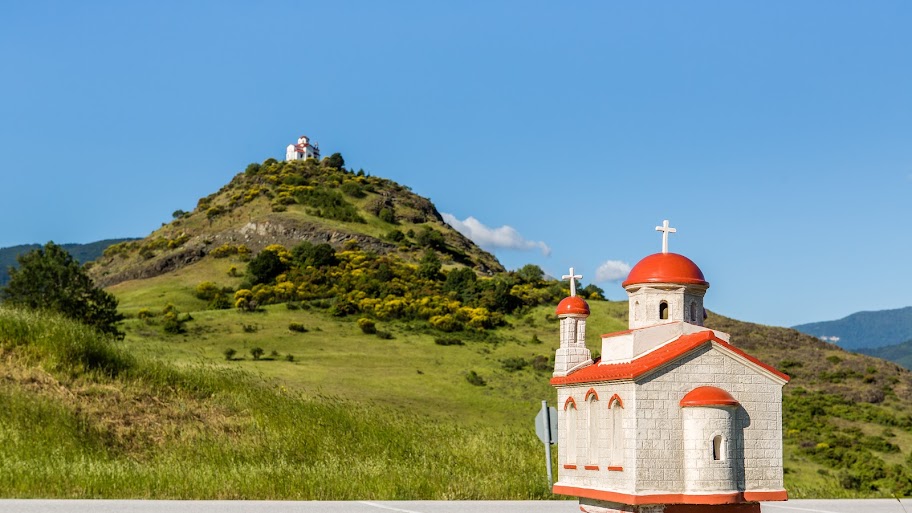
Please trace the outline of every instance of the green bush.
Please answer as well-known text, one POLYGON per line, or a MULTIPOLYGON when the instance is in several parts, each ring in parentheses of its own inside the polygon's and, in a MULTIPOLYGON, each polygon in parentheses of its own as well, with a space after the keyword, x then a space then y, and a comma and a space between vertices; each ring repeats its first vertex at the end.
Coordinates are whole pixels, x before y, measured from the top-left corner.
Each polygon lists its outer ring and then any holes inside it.
POLYGON ((525 368, 529 363, 524 358, 518 357, 512 357, 501 360, 502 368, 509 372, 514 372, 519 371, 525 368))
POLYGON ((486 381, 479 375, 473 370, 470 370, 466 375, 467 382, 475 386, 486 386, 486 381))
POLYGON ((301 333, 305 333, 309 330, 302 324, 293 322, 289 324, 288 329, 293 332, 301 333))
POLYGON ((226 348, 223 352, 225 359, 229 361, 233 360, 237 352, 235 349, 231 348, 226 348))
POLYGON ((375 322, 367 318, 359 318, 356 323, 363 333, 368 334, 376 334, 377 330, 375 322))
POLYGON ((378 338, 386 340, 393 339, 394 337, 390 332, 384 331, 379 331, 379 330, 375 333, 378 338))
POLYGON ((254 360, 259 360, 262 356, 264 354, 264 350, 260 347, 257 346, 250 349, 250 353, 251 355, 254 360))
POLYGON ((531 364, 534 369, 538 371, 544 371, 551 370, 552 366, 549 357, 542 355, 537 355, 532 359, 531 364))
POLYGON ((465 344, 461 339, 455 338, 435 338, 435 344, 443 346, 461 346, 465 344))

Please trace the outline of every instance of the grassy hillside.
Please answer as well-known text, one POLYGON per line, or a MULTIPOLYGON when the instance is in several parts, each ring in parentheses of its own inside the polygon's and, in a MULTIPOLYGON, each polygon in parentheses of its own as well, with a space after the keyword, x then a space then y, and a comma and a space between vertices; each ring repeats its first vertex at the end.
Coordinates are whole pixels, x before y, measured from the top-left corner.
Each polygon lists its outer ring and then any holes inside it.
POLYGON ((550 496, 542 473, 541 446, 533 437, 517 436, 509 429, 432 420, 417 409, 409 411, 292 389, 244 372, 197 364, 178 367, 152 360, 98 337, 95 333, 62 318, 0 308, 0 459, 0 495, 5 497, 307 499, 530 499, 550 496))
MULTIPOLYGON (((126 322, 127 344, 143 356, 181 365, 205 363, 217 368, 248 371, 301 393, 330 395, 360 404, 383 405, 399 412, 420 411, 431 419, 464 426, 503 427, 519 437, 532 437, 532 420, 542 399, 554 400, 554 391, 548 384, 554 351, 558 344, 557 323, 551 306, 530 307, 507 317, 507 326, 481 332, 439 333, 420 320, 379 322, 380 329, 393 335, 389 340, 362 333, 353 317, 333 317, 323 303, 316 301, 290 309, 282 303, 255 313, 227 310, 194 312, 184 335, 164 334, 157 319, 132 319, 126 322), (254 361, 249 350, 261 347, 266 358, 254 361), (471 373, 482 378, 484 386, 472 385, 467 378, 471 373), (436 340, 459 340, 460 344, 440 345, 436 340), (288 329, 295 323, 307 329, 304 333, 288 329), (236 350, 234 358, 226 361, 225 349, 236 350)), ((909 461, 912 454, 912 374, 891 363, 848 352, 790 329, 754 325, 710 314, 708 326, 731 333, 735 345, 786 371, 794 379, 785 389, 784 422, 787 485, 793 497, 851 497, 905 495, 912 491, 909 461)), ((599 334, 626 328, 626 302, 592 301, 587 343, 596 353, 600 348, 599 334)), ((155 279, 157 290, 169 291, 169 298, 183 297, 188 310, 193 308, 192 289, 176 276, 167 285, 162 277, 155 279)), ((123 293, 125 309, 138 310, 138 285, 125 283, 112 289, 123 293)))
POLYGON ((840 346, 851 350, 873 348, 899 344, 908 340, 912 339, 912 306, 898 309, 875 311, 858 312, 838 320, 805 324, 793 327, 797 330, 817 337, 827 337, 835 342, 840 346))

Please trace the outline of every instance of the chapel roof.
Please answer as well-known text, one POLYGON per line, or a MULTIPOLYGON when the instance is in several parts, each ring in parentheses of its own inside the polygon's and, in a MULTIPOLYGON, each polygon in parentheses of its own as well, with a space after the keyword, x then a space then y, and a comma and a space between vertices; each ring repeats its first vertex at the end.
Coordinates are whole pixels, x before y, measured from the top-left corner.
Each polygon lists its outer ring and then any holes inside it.
POLYGON ((720 388, 712 386, 701 386, 692 390, 683 397, 680 402, 680 407, 722 406, 738 406, 739 402, 728 392, 720 388))
POLYGON ((613 364, 599 364, 590 365, 568 375, 551 378, 550 384, 557 385, 609 381, 632 380, 649 373, 708 344, 718 348, 750 363, 762 370, 786 382, 790 380, 789 376, 764 363, 717 337, 711 329, 695 333, 681 335, 676 339, 658 348, 628 362, 613 364))
POLYGON ((556 310, 556 316, 572 314, 589 316, 590 312, 589 306, 585 300, 578 296, 568 296, 559 303, 556 310))
POLYGON ((651 283, 669 283, 710 286, 698 266, 690 259, 680 254, 663 252, 650 255, 639 261, 631 270, 626 280, 622 284, 623 288, 634 284, 651 283))

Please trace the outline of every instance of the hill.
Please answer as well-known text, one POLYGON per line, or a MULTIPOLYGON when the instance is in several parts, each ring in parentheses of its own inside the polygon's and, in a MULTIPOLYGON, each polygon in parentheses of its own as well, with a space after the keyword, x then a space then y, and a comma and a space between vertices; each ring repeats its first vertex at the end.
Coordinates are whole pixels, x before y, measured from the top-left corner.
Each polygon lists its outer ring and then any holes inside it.
POLYGON ((840 346, 849 349, 873 348, 898 344, 912 339, 912 306, 898 309, 858 312, 838 320, 804 324, 793 327, 797 330, 817 337, 826 337, 840 346))
POLYGON ((857 352, 879 358, 895 362, 908 369, 912 369, 912 340, 898 344, 873 348, 862 348, 857 350, 857 352))
MULTIPOLYGON (((83 263, 90 262, 100 257, 105 249, 112 245, 137 240, 134 238, 122 238, 118 239, 109 239, 83 244, 62 244, 61 247, 71 254, 78 262, 83 263)), ((0 248, 0 288, 8 283, 9 277, 7 271, 9 267, 13 267, 17 265, 16 256, 41 248, 40 244, 28 244, 15 246, 4 248, 0 248)))
POLYGON ((394 255, 402 261, 418 262, 427 248, 434 248, 446 266, 465 266, 487 275, 505 270, 496 259, 447 225, 431 202, 393 181, 326 165, 329 159, 320 164, 313 159, 284 162, 269 159, 261 164, 251 164, 217 192, 200 199, 192 212, 175 211, 175 219, 142 240, 116 245, 107 249, 91 270, 92 277, 104 287, 130 280, 151 278, 177 270, 208 257, 231 254, 255 254, 267 246, 275 244, 291 247, 303 241, 316 244, 327 243, 337 250, 355 248, 382 255, 394 255))

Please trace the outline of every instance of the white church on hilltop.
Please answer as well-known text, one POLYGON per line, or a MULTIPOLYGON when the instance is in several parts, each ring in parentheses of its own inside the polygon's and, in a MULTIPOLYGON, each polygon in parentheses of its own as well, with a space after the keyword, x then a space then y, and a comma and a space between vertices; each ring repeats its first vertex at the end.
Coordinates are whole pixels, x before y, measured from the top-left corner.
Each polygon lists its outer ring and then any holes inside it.
POLYGON ((298 139, 297 143, 288 145, 286 149, 286 161, 299 160, 303 160, 309 158, 320 159, 320 154, 319 145, 313 141, 313 144, 306 135, 302 135, 298 139))
POLYGON ((675 231, 667 222, 655 229, 663 232, 663 251, 646 257, 634 266, 623 284, 629 298, 629 330, 602 335, 601 359, 593 361, 585 344, 586 320, 590 313, 588 304, 575 293, 575 280, 582 277, 570 272, 571 296, 559 302, 560 337, 551 384, 558 389, 558 481, 553 488, 554 493, 580 497, 580 510, 591 513, 760 513, 759 501, 788 500, 783 484, 782 443, 782 388, 790 378, 735 347, 726 333, 705 328, 703 299, 709 285, 699 267, 685 256, 668 252, 668 234, 675 231))

